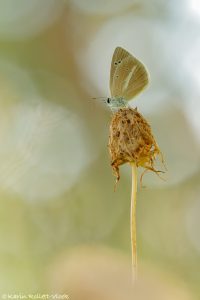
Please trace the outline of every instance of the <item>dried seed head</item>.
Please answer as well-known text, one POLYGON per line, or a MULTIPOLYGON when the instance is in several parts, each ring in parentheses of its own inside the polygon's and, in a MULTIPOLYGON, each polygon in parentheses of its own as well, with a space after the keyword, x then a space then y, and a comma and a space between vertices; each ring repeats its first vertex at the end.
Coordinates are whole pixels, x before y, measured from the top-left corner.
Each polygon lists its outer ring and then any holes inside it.
POLYGON ((154 169, 154 163, 155 159, 158 154, 162 155, 158 146, 152 134, 150 125, 147 122, 137 110, 137 108, 134 109, 130 108, 123 108, 113 114, 110 127, 109 142, 108 146, 111 157, 111 165, 113 169, 114 174, 117 178, 117 182, 120 177, 119 170, 119 166, 125 163, 129 163, 134 162, 137 166, 141 166, 145 168, 145 170, 151 170, 155 172, 161 172, 154 169))

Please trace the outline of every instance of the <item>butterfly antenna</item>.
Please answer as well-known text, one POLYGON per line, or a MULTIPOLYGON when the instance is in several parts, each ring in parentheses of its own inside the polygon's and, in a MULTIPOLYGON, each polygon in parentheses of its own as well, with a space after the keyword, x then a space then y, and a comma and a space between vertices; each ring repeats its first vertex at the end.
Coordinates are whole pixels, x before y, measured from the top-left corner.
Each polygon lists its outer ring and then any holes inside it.
POLYGON ((100 99, 104 100, 108 97, 93 97, 90 99, 96 100, 100 99))

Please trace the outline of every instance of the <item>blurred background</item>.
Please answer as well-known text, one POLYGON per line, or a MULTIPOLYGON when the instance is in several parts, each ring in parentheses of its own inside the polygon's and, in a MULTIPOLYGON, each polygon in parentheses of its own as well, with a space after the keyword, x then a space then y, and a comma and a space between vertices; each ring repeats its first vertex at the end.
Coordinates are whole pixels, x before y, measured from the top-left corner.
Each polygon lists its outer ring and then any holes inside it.
POLYGON ((65 0, 0 0, 0 293, 67 293, 71 299, 170 299, 200 299, 200 184, 200 23, 200 0, 194 0, 65 0), (121 179, 114 193, 114 183, 107 146, 111 113, 100 101, 91 98, 109 96, 109 74, 112 55, 116 46, 122 46, 138 58, 146 65, 151 77, 151 83, 145 91, 130 103, 132 107, 136 106, 151 125, 157 141, 164 155, 168 170, 164 175, 165 181, 160 180, 154 173, 148 172, 144 177, 143 183, 145 187, 138 190, 137 213, 139 279, 137 286, 133 291, 130 286, 131 268, 129 219, 130 207, 131 174, 129 165, 121 167, 121 179))

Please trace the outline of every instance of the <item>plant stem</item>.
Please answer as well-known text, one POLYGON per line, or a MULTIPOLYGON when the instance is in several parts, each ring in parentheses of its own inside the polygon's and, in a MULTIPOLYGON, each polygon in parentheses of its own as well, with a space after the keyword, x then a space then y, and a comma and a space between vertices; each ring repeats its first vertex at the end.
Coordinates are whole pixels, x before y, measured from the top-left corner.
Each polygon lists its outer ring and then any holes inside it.
POLYGON ((133 162, 131 163, 132 173, 132 182, 131 201, 131 207, 130 220, 131 240, 132 260, 132 275, 133 283, 135 283, 137 278, 137 249, 136 230, 136 205, 137 185, 137 168, 135 163, 133 162))

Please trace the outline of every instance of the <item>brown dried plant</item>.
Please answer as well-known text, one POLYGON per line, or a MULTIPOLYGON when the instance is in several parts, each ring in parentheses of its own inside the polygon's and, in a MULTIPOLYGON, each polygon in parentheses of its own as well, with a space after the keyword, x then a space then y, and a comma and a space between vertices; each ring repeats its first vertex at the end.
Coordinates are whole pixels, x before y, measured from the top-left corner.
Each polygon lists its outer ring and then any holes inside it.
POLYGON ((142 186, 142 178, 147 169, 155 172, 158 176, 160 171, 155 169, 154 164, 156 158, 159 154, 164 165, 163 157, 152 133, 151 127, 141 114, 138 111, 136 107, 135 109, 129 108, 122 108, 115 112, 112 116, 110 127, 109 142, 108 146, 111 158, 111 165, 113 169, 113 172, 116 177, 116 183, 120 180, 119 166, 125 163, 130 163, 132 167, 132 182, 131 205, 131 234, 132 254, 133 278, 135 282, 137 271, 137 259, 136 226, 136 203, 137 181, 137 167, 142 167, 145 169, 141 176, 140 181, 142 186))

